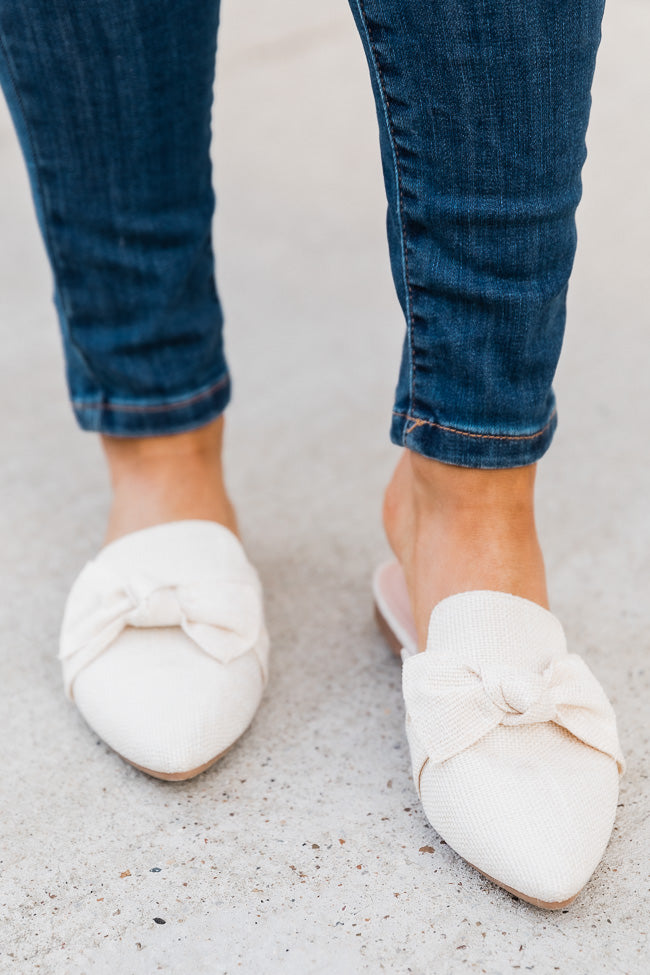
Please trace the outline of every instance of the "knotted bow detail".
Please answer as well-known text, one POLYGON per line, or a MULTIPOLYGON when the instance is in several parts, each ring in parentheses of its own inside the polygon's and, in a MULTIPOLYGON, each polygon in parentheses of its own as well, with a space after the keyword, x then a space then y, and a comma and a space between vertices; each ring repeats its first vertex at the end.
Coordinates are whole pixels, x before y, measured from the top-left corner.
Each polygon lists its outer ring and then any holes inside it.
MULTIPOLYGON (((72 685, 78 673, 108 648, 127 627, 179 627, 200 649, 225 665, 258 645, 264 629, 262 599, 254 578, 229 579, 219 575, 202 574, 198 579, 170 584, 167 580, 136 572, 123 577, 111 567, 92 561, 85 566, 70 594, 63 620, 59 657, 63 663, 66 689, 71 696, 72 685)), ((265 676, 264 662, 259 655, 262 671, 265 676)))
POLYGON ((474 744, 499 725, 511 726, 551 721, 564 728, 586 744, 611 756, 617 763, 621 774, 625 766, 619 744, 614 711, 601 685, 578 654, 565 654, 555 658, 541 671, 510 668, 496 664, 467 664, 443 653, 425 651, 405 658, 403 669, 403 687, 408 723, 432 762, 440 764, 474 744))

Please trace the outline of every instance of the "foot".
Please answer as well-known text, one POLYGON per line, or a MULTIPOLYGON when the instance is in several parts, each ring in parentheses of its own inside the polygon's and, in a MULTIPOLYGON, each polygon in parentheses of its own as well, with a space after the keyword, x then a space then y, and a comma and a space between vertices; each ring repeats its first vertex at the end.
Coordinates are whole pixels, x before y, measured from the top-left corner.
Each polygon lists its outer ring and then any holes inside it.
POLYGON ((379 567, 374 582, 379 618, 397 646, 403 647, 402 684, 413 776, 427 819, 444 841, 473 867, 519 898, 546 909, 564 908, 587 882, 605 851, 613 826, 618 801, 618 779, 625 766, 618 739, 615 716, 602 687, 577 654, 569 653, 561 622, 548 611, 544 566, 535 528, 533 502, 535 466, 491 471, 453 467, 405 451, 386 492, 384 519, 388 537, 405 575, 392 562, 379 567), (424 649, 430 628, 430 651, 413 654, 414 648, 424 649))
POLYGON ((158 524, 129 533, 105 547, 82 568, 67 599, 61 631, 60 654, 66 691, 95 733, 129 763, 157 778, 176 780, 194 777, 218 759, 240 737, 253 719, 267 681, 269 645, 259 577, 234 534, 213 520, 200 519, 158 524))
POLYGON ((203 427, 179 434, 141 438, 102 436, 102 445, 108 462, 113 490, 113 497, 104 544, 137 530, 159 524, 186 519, 200 519, 218 522, 238 534, 236 515, 225 488, 221 458, 224 420, 222 416, 203 427))
POLYGON ((509 469, 488 470, 457 467, 424 457, 407 449, 402 454, 385 494, 383 516, 387 538, 404 572, 417 632, 419 650, 425 648, 431 609, 445 597, 466 591, 484 589, 501 591, 524 597, 548 609, 544 562, 536 531, 534 515, 534 495, 535 465, 509 469))

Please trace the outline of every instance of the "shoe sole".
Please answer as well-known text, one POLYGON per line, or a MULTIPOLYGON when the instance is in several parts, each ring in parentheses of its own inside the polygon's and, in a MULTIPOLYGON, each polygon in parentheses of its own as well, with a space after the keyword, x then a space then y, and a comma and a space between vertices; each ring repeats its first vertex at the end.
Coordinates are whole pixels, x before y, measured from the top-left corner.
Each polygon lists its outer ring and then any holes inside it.
MULTIPOLYGON (((567 907, 578 895, 579 891, 566 900, 554 902, 549 902, 534 898, 506 885, 489 875, 469 861, 465 860, 473 869, 499 887, 514 896, 536 907, 548 910, 557 910, 567 907)), ((376 600, 374 606, 374 614, 379 629, 389 646, 394 656, 401 660, 402 643, 396 635, 389 622, 383 614, 376 600)))
POLYGON ((185 781, 194 778, 212 766, 230 750, 236 742, 233 743, 216 756, 212 758, 200 766, 188 771, 169 773, 160 772, 140 765, 130 760, 118 752, 115 753, 125 762, 140 771, 150 776, 160 780, 169 781, 185 781))

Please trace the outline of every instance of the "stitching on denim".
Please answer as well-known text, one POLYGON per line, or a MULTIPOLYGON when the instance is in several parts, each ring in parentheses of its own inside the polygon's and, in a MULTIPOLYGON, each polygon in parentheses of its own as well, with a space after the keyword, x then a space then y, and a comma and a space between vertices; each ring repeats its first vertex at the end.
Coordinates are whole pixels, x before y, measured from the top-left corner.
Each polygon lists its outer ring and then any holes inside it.
MULTIPOLYGON (((29 143, 29 150, 33 164, 38 193, 40 197, 40 210, 42 217, 42 231, 47 253, 51 263, 53 272, 56 278, 56 270, 60 264, 58 250, 54 238, 51 233, 46 210, 46 205, 48 198, 45 185, 41 178, 40 161, 36 151, 36 146, 29 120, 20 92, 10 55, 4 40, 0 35, 0 47, 4 56, 8 74, 13 90, 17 105, 20 111, 29 143)), ((64 337, 76 351, 93 380, 97 382, 95 375, 87 360, 85 355, 73 337, 70 330, 68 309, 64 307, 65 303, 65 296, 59 289, 59 294, 61 298, 61 307, 64 314, 66 335, 64 337)), ((35 200, 35 206, 39 209, 39 201, 35 200)))
POLYGON ((375 45, 373 41, 369 23, 363 4, 363 0, 355 0, 360 17, 363 23, 372 63, 382 100, 382 105, 390 139, 398 197, 397 203, 400 231, 400 240, 402 256, 403 277, 405 289, 406 309, 406 322, 408 335, 411 364, 410 388, 409 393, 411 406, 414 400, 415 374, 416 370, 413 341, 413 295, 408 266, 408 256, 403 201, 403 192, 400 162, 387 92, 375 45))
POLYGON ((412 431, 421 426, 425 425, 463 436, 480 439, 511 440, 525 440, 537 438, 543 434, 551 424, 556 416, 557 410, 554 409, 544 427, 532 434, 522 435, 500 435, 476 433, 462 430, 445 425, 436 422, 414 417, 397 411, 393 411, 393 415, 402 417, 411 422, 412 426, 408 427, 404 432, 404 437, 408 436, 412 431))
POLYGON ((169 411, 185 407, 210 395, 228 383, 229 376, 225 375, 219 381, 203 391, 187 398, 169 403, 146 405, 137 405, 110 403, 103 403, 73 399, 73 405, 82 409, 92 409, 108 411, 131 412, 156 412, 169 411))

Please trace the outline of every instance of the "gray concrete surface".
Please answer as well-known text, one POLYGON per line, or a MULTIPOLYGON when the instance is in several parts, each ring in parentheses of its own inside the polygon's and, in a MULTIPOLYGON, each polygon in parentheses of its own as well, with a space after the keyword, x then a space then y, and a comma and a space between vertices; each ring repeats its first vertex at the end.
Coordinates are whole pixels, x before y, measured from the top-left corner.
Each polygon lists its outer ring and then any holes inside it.
POLYGON ((374 110, 360 44, 344 0, 323 5, 303 0, 225 0, 216 119, 218 274, 228 320, 228 347, 236 382, 228 435, 228 467, 248 546, 265 579, 275 661, 269 691, 252 729, 216 768, 189 784, 162 784, 131 770, 97 740, 63 697, 55 654, 62 603, 75 573, 100 543, 108 497, 98 444, 76 429, 66 399, 47 268, 13 131, 3 109, 0 115, 0 304, 2 456, 0 519, 1 788, 0 969, 3 973, 334 973, 557 972, 585 975, 639 975, 648 971, 649 543, 649 218, 650 7, 645 0, 619 0, 607 10, 596 81, 566 345, 558 377, 560 428, 539 477, 539 519, 548 561, 553 608, 613 698, 628 762, 615 834, 597 875, 569 910, 550 915, 513 900, 459 860, 426 825, 409 777, 398 669, 370 618, 369 575, 385 551, 379 520, 380 493, 398 452, 386 439, 402 326, 388 268, 374 110))

